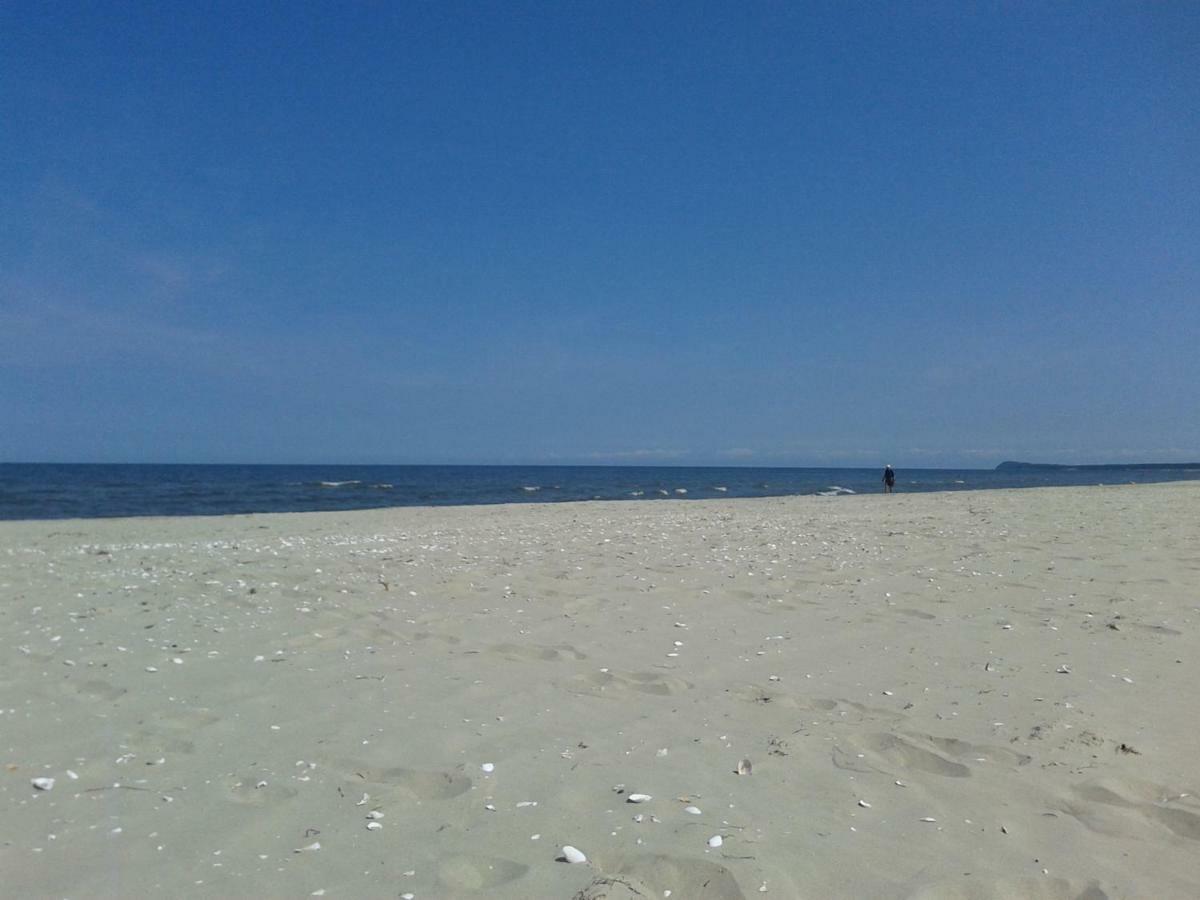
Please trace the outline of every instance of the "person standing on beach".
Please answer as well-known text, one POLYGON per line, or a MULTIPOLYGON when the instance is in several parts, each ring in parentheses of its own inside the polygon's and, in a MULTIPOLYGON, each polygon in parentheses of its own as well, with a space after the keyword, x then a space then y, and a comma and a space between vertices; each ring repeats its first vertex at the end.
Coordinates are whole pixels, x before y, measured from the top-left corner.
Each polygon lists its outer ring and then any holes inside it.
POLYGON ((895 478, 895 473, 890 464, 885 466, 882 479, 885 493, 892 493, 894 490, 895 478))

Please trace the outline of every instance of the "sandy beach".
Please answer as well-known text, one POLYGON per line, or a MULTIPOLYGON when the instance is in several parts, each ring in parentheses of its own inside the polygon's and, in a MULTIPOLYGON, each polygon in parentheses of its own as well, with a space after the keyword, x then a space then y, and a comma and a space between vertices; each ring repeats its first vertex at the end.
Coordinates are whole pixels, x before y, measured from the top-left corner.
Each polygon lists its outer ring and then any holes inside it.
POLYGON ((0 896, 15 898, 159 897, 670 898, 1194 898, 1200 895, 1200 483, 827 498, 522 505, 224 517, 0 523, 0 896), (560 862, 566 844, 586 854, 586 863, 560 862))

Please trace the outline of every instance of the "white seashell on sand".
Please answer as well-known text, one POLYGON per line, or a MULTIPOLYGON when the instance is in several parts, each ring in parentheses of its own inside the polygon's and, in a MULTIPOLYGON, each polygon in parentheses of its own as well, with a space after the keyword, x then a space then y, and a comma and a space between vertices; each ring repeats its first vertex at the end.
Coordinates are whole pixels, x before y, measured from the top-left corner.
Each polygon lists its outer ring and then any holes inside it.
POLYGON ((313 852, 321 849, 321 845, 319 841, 316 841, 304 847, 294 849, 293 853, 313 852))
POLYGON ((45 777, 36 777, 31 780, 32 786, 36 789, 42 791, 48 791, 53 789, 55 782, 55 778, 45 777))
POLYGON ((716 848, 721 847, 723 843, 723 839, 721 835, 714 835, 708 839, 707 846, 711 848, 716 848))
POLYGON ((702 811, 698 807, 694 806, 688 806, 684 808, 684 812, 688 814, 695 815, 701 815, 702 811))
POLYGON ((742 758, 737 764, 735 771, 739 775, 748 775, 752 774, 752 762, 747 758, 742 758))
POLYGON ((381 819, 384 818, 385 814, 378 810, 372 810, 366 814, 366 818, 373 820, 381 819))
POLYGON ((651 795, 640 793, 633 793, 627 796, 627 802, 632 803, 643 803, 653 799, 651 795))
POLYGON ((485 773, 491 773, 494 771, 495 767, 493 763, 485 763, 481 765, 481 770, 485 773))
POLYGON ((382 822, 374 821, 370 821, 366 823, 366 828, 369 830, 379 830, 383 828, 382 822))
POLYGON ((587 857, 581 851, 574 847, 569 845, 564 845, 561 849, 562 856, 568 864, 577 864, 587 862, 587 857))
POLYGON ((869 809, 871 808, 871 804, 864 800, 858 800, 858 806, 869 809))

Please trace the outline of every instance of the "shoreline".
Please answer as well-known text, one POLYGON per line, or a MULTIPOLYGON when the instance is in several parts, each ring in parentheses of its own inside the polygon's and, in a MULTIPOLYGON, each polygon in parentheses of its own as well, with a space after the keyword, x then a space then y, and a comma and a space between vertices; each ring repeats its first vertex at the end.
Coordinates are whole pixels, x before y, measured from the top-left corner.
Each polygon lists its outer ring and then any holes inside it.
POLYGON ((0 745, 4 750, 0 866, 18 896, 366 897, 633 898, 712 898, 1193 897, 1200 891, 1200 768, 1192 752, 1200 662, 1200 481, 1133 485, 900 493, 857 504, 804 496, 633 503, 624 500, 378 508, 339 512, 0 521, 0 745), (580 848, 588 863, 555 862, 564 844, 580 848), (32 778, 54 778, 51 791, 33 788, 32 778), (733 774, 744 757, 753 774, 733 774))
POLYGON ((1118 488, 1153 488, 1162 486, 1193 485, 1200 487, 1200 478, 1165 481, 1114 482, 1080 485, 1036 485, 917 491, 898 490, 887 496, 882 490, 873 492, 855 491, 834 496, 817 493, 746 496, 568 499, 560 500, 536 500, 450 504, 421 504, 325 509, 160 515, 154 514, 123 516, 94 516, 51 518, 0 519, 0 528, 9 525, 19 526, 36 524, 111 522, 123 521, 138 522, 190 520, 220 520, 256 517, 317 515, 374 514, 407 511, 438 511, 496 509, 532 509, 573 505, 582 506, 644 504, 726 504, 734 502, 759 502, 807 500, 822 502, 834 500, 843 502, 879 496, 930 497, 1039 491, 1081 491, 1118 488))

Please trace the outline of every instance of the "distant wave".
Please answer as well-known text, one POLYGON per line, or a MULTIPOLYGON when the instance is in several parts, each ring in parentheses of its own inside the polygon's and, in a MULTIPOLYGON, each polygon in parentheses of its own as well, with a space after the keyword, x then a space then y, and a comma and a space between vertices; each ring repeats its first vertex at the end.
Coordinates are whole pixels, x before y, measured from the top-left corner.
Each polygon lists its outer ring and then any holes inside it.
POLYGON ((521 488, 527 492, 534 492, 538 491, 542 488, 537 485, 526 485, 521 488))
POLYGON ((372 488, 379 489, 391 489, 395 486, 390 483, 378 483, 370 485, 372 488))
POLYGON ((334 488, 361 484, 362 482, 358 480, 349 480, 347 481, 323 481, 317 482, 317 486, 325 488, 334 488))
POLYGON ((728 487, 724 486, 713 486, 713 490, 720 492, 728 492, 728 487))
POLYGON ((831 485, 826 490, 817 492, 817 495, 822 496, 830 496, 853 495, 857 492, 851 489, 836 485, 831 485))

